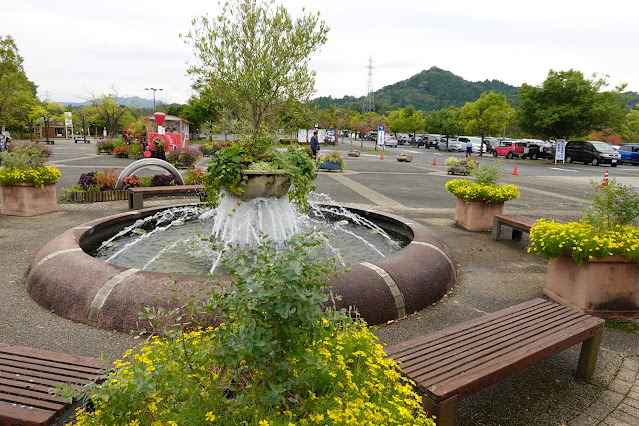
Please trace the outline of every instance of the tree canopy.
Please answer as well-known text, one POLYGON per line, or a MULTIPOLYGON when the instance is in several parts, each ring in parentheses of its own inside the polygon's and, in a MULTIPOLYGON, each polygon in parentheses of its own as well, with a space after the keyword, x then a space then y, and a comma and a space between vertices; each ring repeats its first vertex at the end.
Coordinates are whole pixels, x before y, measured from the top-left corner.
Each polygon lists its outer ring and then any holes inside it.
POLYGON ((583 136, 594 131, 601 131, 618 129, 625 118, 625 106, 620 102, 623 86, 617 88, 613 91, 601 91, 607 84, 604 78, 597 78, 595 74, 592 79, 586 79, 581 72, 572 70, 566 71, 550 71, 547 78, 541 86, 532 86, 525 84, 521 87, 519 95, 521 102, 517 116, 521 130, 527 133, 547 139, 564 138, 583 136))
POLYGON ((24 104, 32 104, 36 93, 36 86, 28 80, 22 66, 23 58, 19 55, 17 46, 11 36, 0 36, 0 126, 7 125, 18 124, 26 112, 24 109, 24 104))
POLYGON ((209 89, 215 98, 231 111, 233 115, 250 123, 254 135, 261 131, 263 126, 272 122, 291 105, 296 105, 294 101, 306 102, 314 92, 315 72, 308 70, 310 55, 325 43, 328 30, 317 14, 306 14, 294 20, 284 6, 275 6, 273 0, 235 0, 225 4, 220 15, 214 21, 204 17, 192 21, 193 28, 183 39, 193 47, 197 63, 190 66, 188 72, 195 77, 194 88, 199 89, 209 89))
POLYGON ((427 131, 431 133, 441 134, 447 136, 455 136, 462 132, 463 128, 459 121, 460 111, 451 106, 450 108, 434 111, 425 118, 425 126, 427 131))
MULTIPOLYGON (((496 93, 492 91, 489 93, 482 93, 478 101, 466 103, 460 112, 460 120, 464 125, 466 134, 475 134, 482 137, 482 141, 485 136, 498 136, 506 127, 513 118, 515 111, 507 102, 505 95, 496 93)), ((479 154, 482 155, 483 144, 479 154)))

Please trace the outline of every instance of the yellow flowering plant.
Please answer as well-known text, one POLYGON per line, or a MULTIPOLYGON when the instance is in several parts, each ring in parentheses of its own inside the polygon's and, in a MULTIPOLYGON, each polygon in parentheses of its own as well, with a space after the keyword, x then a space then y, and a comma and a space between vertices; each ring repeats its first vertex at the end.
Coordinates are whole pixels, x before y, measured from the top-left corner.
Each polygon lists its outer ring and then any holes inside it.
POLYGON ((552 259, 564 255, 572 257, 578 265, 592 258, 604 258, 612 256, 619 256, 639 263, 639 198, 636 193, 631 187, 623 185, 613 179, 605 184, 593 181, 594 193, 587 197, 592 204, 584 208, 584 215, 579 222, 560 223, 553 220, 539 219, 531 229, 530 234, 530 246, 528 251, 552 259))
MULTIPOLYGON (((181 320, 169 313, 157 322, 157 330, 162 329, 162 336, 154 335, 116 361, 98 382, 87 385, 80 391, 89 408, 77 411, 77 425, 147 424, 230 425, 423 425, 434 426, 434 421, 421 409, 421 398, 413 390, 414 384, 402 377, 394 361, 387 359, 382 347, 364 323, 333 309, 321 309, 331 305, 327 277, 335 272, 335 262, 313 260, 319 236, 311 232, 294 238, 288 248, 278 254, 260 245, 255 256, 248 252, 234 252, 225 265, 237 279, 218 294, 211 294, 211 302, 187 302, 188 314, 181 320), (203 324, 219 313, 229 320, 216 326, 191 328, 198 317, 203 324)), ((70 385, 62 392, 66 396, 79 395, 70 385)), ((154 315, 148 312, 145 318, 154 319, 154 315)))
POLYGON ((456 196, 463 199, 468 203, 473 201, 498 202, 503 202, 521 197, 516 185, 497 185, 502 172, 499 161, 495 162, 485 163, 471 167, 470 171, 475 180, 456 179, 446 182, 445 188, 456 196))
POLYGON ((42 188, 47 183, 57 180, 62 176, 58 169, 46 166, 45 163, 52 154, 51 150, 34 142, 28 142, 26 143, 12 143, 8 145, 6 151, 0 153, 0 157, 3 167, 0 171, 0 186, 21 183, 32 183, 37 187, 42 188))

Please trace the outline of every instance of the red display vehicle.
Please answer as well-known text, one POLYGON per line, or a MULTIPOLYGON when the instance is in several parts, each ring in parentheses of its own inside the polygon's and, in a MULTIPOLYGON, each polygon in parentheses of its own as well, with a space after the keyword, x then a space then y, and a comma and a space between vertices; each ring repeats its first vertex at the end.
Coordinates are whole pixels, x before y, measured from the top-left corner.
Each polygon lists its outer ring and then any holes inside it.
POLYGON ((189 148, 189 121, 176 116, 168 115, 158 112, 151 116, 147 117, 147 136, 146 141, 151 149, 158 150, 153 142, 158 139, 162 139, 164 143, 164 150, 167 151, 179 147, 189 148))

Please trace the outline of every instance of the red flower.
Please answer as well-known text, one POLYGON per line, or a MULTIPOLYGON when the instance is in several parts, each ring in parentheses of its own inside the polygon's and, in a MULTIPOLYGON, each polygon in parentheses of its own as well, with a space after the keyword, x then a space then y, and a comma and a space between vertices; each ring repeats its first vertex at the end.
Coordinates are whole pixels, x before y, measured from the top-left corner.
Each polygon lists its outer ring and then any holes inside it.
POLYGON ((248 162, 248 157, 244 157, 243 161, 246 162, 248 162))
POLYGON ((245 145, 244 143, 243 147, 247 147, 246 143, 245 145))

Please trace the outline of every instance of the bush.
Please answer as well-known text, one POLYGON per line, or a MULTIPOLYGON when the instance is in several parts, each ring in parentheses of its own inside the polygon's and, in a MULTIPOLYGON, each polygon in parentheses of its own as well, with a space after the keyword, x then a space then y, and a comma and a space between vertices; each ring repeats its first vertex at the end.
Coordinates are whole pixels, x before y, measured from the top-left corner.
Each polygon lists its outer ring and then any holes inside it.
POLYGON ((113 142, 105 140, 101 140, 96 143, 96 153, 99 154, 102 152, 105 152, 109 154, 113 154, 113 153, 115 146, 113 142))
POLYGON ((95 176, 96 172, 90 172, 86 173, 82 173, 77 183, 83 190, 87 190, 90 187, 94 186, 98 186, 98 184, 95 178, 95 176))
MULTIPOLYGON (((399 372, 394 361, 387 359, 382 348, 363 323, 351 321, 343 311, 323 310, 322 306, 330 302, 328 279, 336 270, 336 259, 313 262, 312 254, 323 237, 310 233, 295 236, 287 249, 277 251, 264 239, 255 251, 245 252, 233 247, 223 263, 237 279, 213 292, 210 300, 196 306, 188 302, 189 311, 233 319, 217 327, 187 331, 184 322, 176 327, 170 312, 155 324, 168 326, 163 330, 166 337, 152 337, 116 362, 100 384, 90 384, 83 390, 84 398, 92 400, 94 412, 79 410, 76 424, 174 424, 203 425, 218 421, 222 424, 288 425, 293 424, 389 424, 434 425, 421 408, 421 399, 399 372)), ((156 319, 155 313, 148 310, 147 318, 156 319)), ((66 392, 74 393, 69 385, 66 392)))
POLYGON ((173 149, 166 152, 166 159, 170 164, 176 165, 179 163, 185 163, 187 167, 193 166, 201 154, 199 150, 192 149, 180 147, 173 149))
MULTIPOLYGON (((495 161, 488 163, 483 163, 475 167, 471 168, 471 175, 475 178, 475 182, 481 185, 497 186, 500 178, 503 171, 501 168, 501 161, 495 161)), ((476 161, 473 158, 472 162, 476 161)))
POLYGON ((159 174, 152 176, 151 182, 151 186, 166 186, 175 185, 176 183, 176 179, 174 175, 159 174))
POLYGON ((204 185, 206 178, 206 174, 204 170, 195 168, 188 168, 183 178, 184 183, 188 185, 204 185))
POLYGON ((123 189, 126 189, 136 187, 141 187, 142 185, 141 181, 138 177, 137 175, 132 175, 125 177, 123 180, 123 189))

